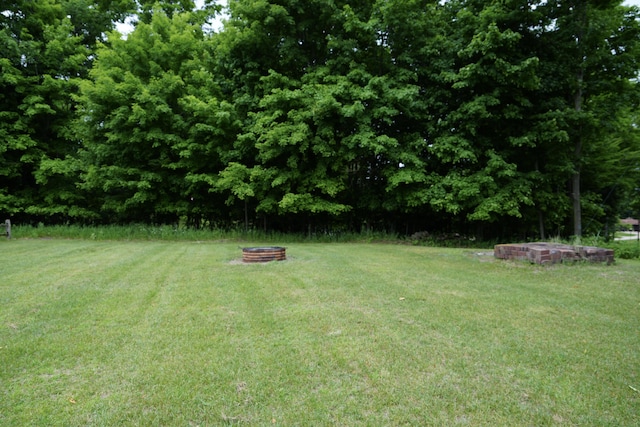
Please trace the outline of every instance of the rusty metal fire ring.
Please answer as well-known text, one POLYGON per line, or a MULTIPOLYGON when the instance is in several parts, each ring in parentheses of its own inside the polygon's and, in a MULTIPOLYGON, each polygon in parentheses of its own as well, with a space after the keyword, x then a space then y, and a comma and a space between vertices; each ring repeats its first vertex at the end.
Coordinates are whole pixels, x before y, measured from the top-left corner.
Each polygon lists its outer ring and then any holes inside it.
POLYGON ((286 248, 282 247, 246 247, 242 249, 243 256, 242 261, 246 263, 268 262, 273 261, 282 261, 286 259, 286 248))

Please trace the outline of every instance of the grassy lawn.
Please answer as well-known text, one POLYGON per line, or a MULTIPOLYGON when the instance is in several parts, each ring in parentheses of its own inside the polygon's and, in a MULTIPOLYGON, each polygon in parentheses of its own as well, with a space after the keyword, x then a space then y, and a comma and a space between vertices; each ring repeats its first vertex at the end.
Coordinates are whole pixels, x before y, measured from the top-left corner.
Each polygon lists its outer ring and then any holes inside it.
POLYGON ((631 426, 640 424, 640 260, 619 260, 614 266, 577 264, 546 267, 497 260, 470 250, 374 244, 287 244, 288 261, 254 265, 238 264, 241 253, 237 243, 191 242, 115 242, 111 241, 17 239, 0 244, 0 426, 71 426, 346 425, 470 425, 570 425, 631 426))

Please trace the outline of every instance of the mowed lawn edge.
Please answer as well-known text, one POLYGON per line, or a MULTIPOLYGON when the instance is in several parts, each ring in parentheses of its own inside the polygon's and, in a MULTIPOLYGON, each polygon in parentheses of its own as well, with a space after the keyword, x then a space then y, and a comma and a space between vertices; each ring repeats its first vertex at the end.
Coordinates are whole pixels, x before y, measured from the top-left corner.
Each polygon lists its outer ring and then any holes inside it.
POLYGON ((189 242, 100 242, 77 240, 17 240, 0 242, 4 260, 0 266, 0 425, 221 425, 636 425, 640 423, 640 262, 620 260, 613 266, 580 264, 544 267, 496 260, 485 251, 374 244, 286 244, 288 261, 252 265, 240 264, 241 252, 237 243, 189 242))

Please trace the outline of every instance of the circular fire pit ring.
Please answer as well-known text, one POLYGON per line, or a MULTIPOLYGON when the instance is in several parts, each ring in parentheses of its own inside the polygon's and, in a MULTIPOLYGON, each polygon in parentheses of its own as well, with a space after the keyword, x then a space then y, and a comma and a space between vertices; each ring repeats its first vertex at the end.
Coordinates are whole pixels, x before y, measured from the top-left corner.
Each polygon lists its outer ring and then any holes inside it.
POLYGON ((286 249, 283 247, 246 247, 242 248, 243 256, 242 261, 246 263, 266 262, 275 261, 282 261, 286 259, 286 249))

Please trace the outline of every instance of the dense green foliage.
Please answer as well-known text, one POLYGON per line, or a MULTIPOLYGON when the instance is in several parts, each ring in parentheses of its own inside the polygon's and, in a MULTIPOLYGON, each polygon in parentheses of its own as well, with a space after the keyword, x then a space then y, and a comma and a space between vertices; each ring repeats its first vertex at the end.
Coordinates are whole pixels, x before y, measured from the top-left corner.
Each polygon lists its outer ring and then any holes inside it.
POLYGON ((366 1, 230 0, 224 27, 218 33, 210 30, 219 8, 210 0, 201 9, 191 0, 140 1, 58 0, 1 2, 0 21, 0 88, 0 211, 17 222, 178 224, 315 232, 379 230, 409 234, 418 231, 457 232, 485 237, 609 234, 619 215, 636 215, 640 174, 637 76, 640 60, 640 12, 615 0, 506 0, 370 0, 366 1), (110 30, 127 18, 135 20, 135 29, 125 37, 110 30))

